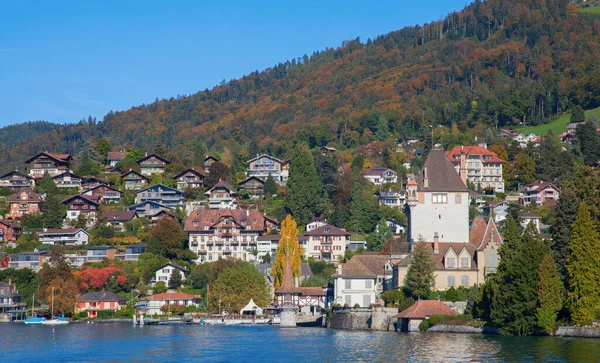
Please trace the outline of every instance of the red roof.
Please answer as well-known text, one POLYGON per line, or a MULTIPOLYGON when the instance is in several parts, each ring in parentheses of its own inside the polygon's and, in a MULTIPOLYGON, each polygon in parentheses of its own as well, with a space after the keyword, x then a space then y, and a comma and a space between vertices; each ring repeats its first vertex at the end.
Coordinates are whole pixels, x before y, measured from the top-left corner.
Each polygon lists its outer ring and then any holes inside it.
POLYGON ((446 305, 440 301, 436 300, 422 300, 418 301, 410 307, 397 314, 392 317, 395 318, 422 319, 424 319, 433 315, 458 315, 460 314, 451 309, 446 305))
POLYGON ((266 227, 266 221, 267 217, 263 215, 256 209, 243 209, 225 210, 215 209, 211 210, 199 209, 192 212, 186 221, 184 231, 189 232, 196 232, 205 231, 204 227, 208 227, 208 231, 215 232, 211 228, 224 218, 230 218, 235 223, 242 227, 246 231, 250 230, 255 231, 264 231, 266 227), (249 230, 245 228, 250 227, 249 230))
POLYGON ((177 292, 170 293, 166 292, 168 293, 162 293, 149 296, 142 298, 142 300, 152 300, 150 301, 162 300, 166 301, 169 300, 173 301, 174 300, 188 300, 199 299, 202 297, 185 293, 177 292))
POLYGON ((446 154, 450 160, 454 163, 459 161, 458 157, 462 154, 469 155, 481 155, 483 158, 483 163, 504 163, 505 161, 499 158, 497 154, 481 146, 456 146, 450 151, 446 152, 446 154), (486 160, 485 156, 492 157, 486 160))

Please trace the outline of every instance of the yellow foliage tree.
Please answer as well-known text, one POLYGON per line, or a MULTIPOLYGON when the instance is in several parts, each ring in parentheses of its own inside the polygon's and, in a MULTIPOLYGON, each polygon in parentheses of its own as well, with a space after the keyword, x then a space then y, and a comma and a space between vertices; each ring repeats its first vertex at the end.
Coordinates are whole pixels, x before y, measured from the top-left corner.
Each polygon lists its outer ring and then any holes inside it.
POLYGON ((274 287, 276 291, 282 284, 286 260, 286 253, 289 253, 293 273, 295 277, 300 275, 300 267, 304 250, 299 244, 298 239, 298 229, 295 221, 289 214, 282 222, 281 227, 281 236, 276 253, 275 260, 271 268, 271 274, 274 279, 274 287))

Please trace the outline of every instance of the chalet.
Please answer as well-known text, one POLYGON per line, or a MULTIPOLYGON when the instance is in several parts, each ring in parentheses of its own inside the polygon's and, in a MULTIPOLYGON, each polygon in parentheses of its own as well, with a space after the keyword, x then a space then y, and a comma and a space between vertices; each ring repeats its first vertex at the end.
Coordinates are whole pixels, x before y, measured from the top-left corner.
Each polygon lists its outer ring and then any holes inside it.
POLYGON ((345 229, 336 227, 329 224, 325 224, 304 234, 301 238, 304 254, 306 258, 313 257, 314 259, 337 263, 339 257, 344 255, 345 248, 350 235, 345 229))
POLYGON ((208 191, 205 194, 209 196, 209 209, 236 209, 238 206, 236 199, 238 193, 232 185, 225 181, 221 180, 213 187, 208 191))
POLYGON ((306 225, 306 231, 309 232, 314 230, 320 227, 327 225, 328 223, 324 220, 320 218, 314 218, 313 220, 309 221, 306 225))
POLYGON ((40 212, 40 204, 42 200, 40 196, 33 191, 33 190, 29 188, 25 188, 12 195, 8 198, 9 208, 9 212, 5 217, 12 219, 22 218, 23 216, 31 214, 40 212))
POLYGON ((521 148, 525 148, 530 143, 534 144, 538 144, 541 140, 541 136, 539 134, 535 134, 531 133, 532 134, 521 134, 513 135, 513 140, 517 142, 521 148))
POLYGON ((252 209, 243 210, 239 209, 231 210, 198 209, 191 213, 185 224, 184 231, 189 234, 189 249, 199 255, 197 263, 216 261, 221 258, 230 258, 253 261, 257 258, 250 252, 257 248, 257 238, 270 230, 279 228, 279 223, 273 218, 261 214, 258 210, 252 209))
POLYGON ((174 176, 173 179, 176 181, 178 190, 183 190, 187 188, 191 188, 196 189, 203 187, 204 183, 205 175, 193 168, 188 168, 188 169, 174 176))
POLYGON ((380 206, 384 205, 390 207, 397 207, 399 208, 405 205, 406 199, 406 194, 402 192, 396 192, 390 190, 378 192, 378 201, 380 206))
POLYGON ((22 315, 26 310, 27 306, 26 302, 22 301, 22 296, 18 292, 16 283, 12 283, 12 279, 9 278, 8 284, 0 281, 0 317, 7 317, 7 320, 11 322, 21 317, 22 319, 22 315))
POLYGON ((82 178, 76 175, 70 171, 66 171, 66 172, 56 175, 52 177, 53 181, 58 188, 63 189, 71 189, 75 188, 79 190, 81 187, 82 178))
POLYGON ((566 132, 575 132, 577 128, 578 125, 583 124, 585 123, 583 122, 579 122, 581 123, 568 123, 567 127, 566 132))
POLYGON ((108 152, 107 158, 107 162, 109 166, 114 167, 120 162, 124 161, 126 157, 126 152, 122 151, 114 152, 108 152))
POLYGON ((150 154, 141 159, 135 162, 140 166, 140 171, 142 175, 150 175, 160 173, 164 173, 166 165, 170 164, 170 161, 162 157, 155 154, 150 154))
POLYGON ((191 271, 186 268, 173 263, 169 263, 157 269, 154 273, 154 278, 152 282, 152 286, 161 281, 165 282, 166 285, 169 286, 170 279, 174 271, 176 270, 180 272, 182 279, 184 282, 191 271))
POLYGON ((68 197, 61 202, 67 206, 67 220, 74 220, 78 219, 79 215, 82 215, 89 220, 94 220, 96 217, 96 213, 98 212, 99 202, 95 200, 88 196, 80 195, 75 195, 68 197))
POLYGON ((162 184, 158 184, 138 191, 136 193, 136 203, 142 203, 148 201, 156 202, 169 207, 175 207, 178 205, 182 205, 184 201, 184 196, 183 192, 174 188, 169 187, 162 184))
POLYGON ((107 181, 95 178, 96 177, 91 177, 86 179, 81 182, 81 189, 84 190, 88 190, 96 187, 102 185, 109 185, 111 184, 107 181))
POLYGON ((87 318, 96 318, 99 311, 117 311, 123 309, 127 304, 127 299, 110 291, 102 291, 98 292, 90 292, 77 297, 77 302, 74 313, 87 312, 87 318))
POLYGON ((13 171, 0 176, 0 188, 7 187, 10 191, 14 192, 24 188, 33 188, 35 183, 34 178, 28 175, 23 174, 17 171, 13 171))
POLYGON ((28 268, 34 270, 38 270, 43 266, 44 262, 49 256, 47 252, 23 252, 19 253, 10 255, 10 261, 8 265, 9 268, 21 269, 22 268, 28 268))
POLYGON ((41 152, 31 158, 26 160, 25 163, 29 165, 29 175, 36 179, 41 179, 46 172, 51 176, 54 176, 60 174, 69 170, 69 165, 72 160, 72 156, 69 154, 56 154, 44 152, 41 152))
POLYGON ((198 296, 180 292, 166 292, 141 298, 141 303, 137 305, 148 315, 162 315, 166 313, 160 309, 164 306, 180 305, 185 307, 194 306, 199 306, 202 298, 198 296))
POLYGON ((213 163, 220 161, 216 157, 209 155, 207 156, 206 156, 203 162, 205 172, 209 173, 208 172, 209 168, 213 163))
POLYGON ((84 245, 88 244, 89 238, 89 233, 83 229, 79 228, 69 228, 65 229, 46 229, 42 232, 38 233, 39 242, 46 245, 64 245, 75 246, 84 245))
POLYGON ((121 201, 122 196, 122 192, 114 188, 107 185, 99 185, 95 187, 87 190, 82 193, 81 194, 94 200, 98 200, 101 203, 106 203, 104 204, 113 203, 117 203, 121 201))
POLYGON ((153 228, 157 226, 162 219, 166 218, 170 218, 177 222, 177 223, 181 223, 181 220, 176 216, 168 210, 163 209, 154 214, 149 216, 151 221, 151 225, 153 228))
POLYGON ((520 197, 520 201, 521 205, 529 205, 534 201, 539 207, 550 200, 558 200, 560 195, 560 191, 554 184, 547 182, 541 181, 537 181, 533 183, 528 185, 527 185, 519 191, 520 197))
POLYGON ((131 211, 103 211, 102 214, 107 219, 107 224, 111 226, 117 230, 122 231, 125 229, 125 223, 129 222, 136 218, 137 218, 137 214, 135 210, 131 211))
POLYGON ((141 189, 145 187, 145 185, 149 184, 149 179, 145 176, 133 170, 129 170, 121 175, 125 189, 128 190, 137 190, 141 189))
POLYGON ((325 146, 321 148, 321 152, 323 155, 332 154, 330 153, 334 153, 338 150, 336 148, 328 146, 325 146))
POLYGON ((20 236, 22 232, 22 227, 10 221, 6 220, 0 219, 0 242, 7 243, 13 243, 17 241, 20 236))
POLYGON ((396 183, 398 180, 398 176, 396 172, 390 169, 386 168, 373 168, 361 171, 361 173, 365 179, 372 183, 376 185, 381 185, 387 183, 396 183))
POLYGON ((141 203, 135 204, 127 208, 130 211, 135 211, 138 217, 141 218, 147 217, 151 217, 162 211, 169 211, 172 209, 168 206, 166 206, 157 202, 151 201, 146 201, 141 203))
POLYGON ((263 180, 255 176, 250 176, 243 181, 239 183, 239 192, 247 191, 251 197, 256 198, 260 197, 264 195, 264 184, 265 184, 263 180))
POLYGON ((285 185, 289 176, 289 162, 278 159, 269 155, 264 154, 247 161, 248 165, 247 177, 255 176, 265 181, 269 175, 273 178, 275 182, 281 185, 285 185))
POLYGON ((498 137, 505 138, 503 137, 508 137, 512 138, 515 134, 516 133, 512 131, 507 129, 499 129, 498 133, 498 137))
POLYGON ((566 132, 558 136, 561 142, 561 143, 565 143, 570 144, 575 138, 575 131, 568 131, 570 132, 566 132))

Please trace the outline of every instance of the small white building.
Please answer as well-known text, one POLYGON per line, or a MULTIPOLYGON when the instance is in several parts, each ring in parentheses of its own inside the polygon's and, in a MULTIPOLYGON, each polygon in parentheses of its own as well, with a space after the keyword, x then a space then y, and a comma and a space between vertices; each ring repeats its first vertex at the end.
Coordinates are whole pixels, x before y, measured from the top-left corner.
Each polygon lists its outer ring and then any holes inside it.
POLYGON ((262 262, 262 258, 269 253, 271 260, 274 260, 279 241, 281 237, 280 235, 270 234, 259 236, 257 238, 257 252, 258 250, 257 259, 262 262))
POLYGON ((386 223, 391 230, 393 235, 403 235, 407 232, 405 226, 398 222, 392 219, 388 218, 387 220, 386 218, 386 223))
POLYGON ((161 281, 165 282, 168 287, 170 280, 172 274, 174 270, 179 270, 182 277, 182 281, 185 281, 190 272, 189 270, 181 266, 171 263, 170 263, 161 267, 155 271, 155 277, 152 282, 152 286, 161 281))
POLYGON ((52 245, 84 245, 88 244, 89 240, 89 233, 83 229, 79 228, 70 228, 66 229, 46 229, 38 234, 39 242, 43 244, 52 245))
POLYGON ((306 232, 310 232, 314 230, 327 224, 327 222, 319 218, 316 218, 307 223, 306 228, 306 232))
MULTIPOLYGON (((372 256, 361 256, 355 256, 349 261, 343 264, 338 265, 336 275, 332 276, 334 281, 334 302, 343 306, 352 307, 356 305, 360 307, 368 307, 375 302, 381 290, 377 283, 379 271, 371 271, 377 266, 366 266, 363 262, 363 257, 373 257, 372 256)), ((385 262, 378 268, 383 272, 385 262)), ((385 260, 387 256, 381 256, 385 260)))
POLYGON ((383 205, 394 208, 395 207, 400 208, 405 205, 406 199, 406 194, 402 192, 396 192, 389 190, 391 191, 383 191, 378 193, 378 198, 379 206, 383 205))
POLYGON ((390 169, 386 168, 371 168, 373 169, 364 170, 361 172, 364 178, 370 182, 376 185, 381 185, 387 183, 395 183, 399 180, 396 172, 390 169))
POLYGON ((486 202, 482 209, 482 213, 484 217, 490 217, 492 214, 494 217, 494 221, 497 223, 501 222, 505 220, 508 212, 509 203, 503 199, 499 201, 491 202, 486 202))
POLYGON ((161 307, 166 306, 180 305, 185 307, 194 306, 199 306, 202 298, 199 296, 178 292, 166 292, 145 297, 141 299, 141 304, 137 304, 141 309, 145 308, 145 314, 150 315, 162 315, 166 313, 160 309, 161 307))

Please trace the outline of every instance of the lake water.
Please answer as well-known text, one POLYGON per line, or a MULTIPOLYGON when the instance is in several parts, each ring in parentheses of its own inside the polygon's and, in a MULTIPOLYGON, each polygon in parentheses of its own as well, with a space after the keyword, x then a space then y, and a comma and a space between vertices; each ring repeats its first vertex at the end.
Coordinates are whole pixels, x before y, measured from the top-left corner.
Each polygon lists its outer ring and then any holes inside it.
POLYGON ((520 361, 543 362, 600 362, 600 341, 591 339, 569 338, 529 337, 524 338, 432 333, 411 333, 339 331, 321 328, 309 328, 285 329, 269 326, 155 326, 134 327, 126 323, 98 323, 94 324, 70 324, 66 326, 28 326, 20 324, 0 324, 1 362, 253 362, 489 362, 513 362, 520 361))

